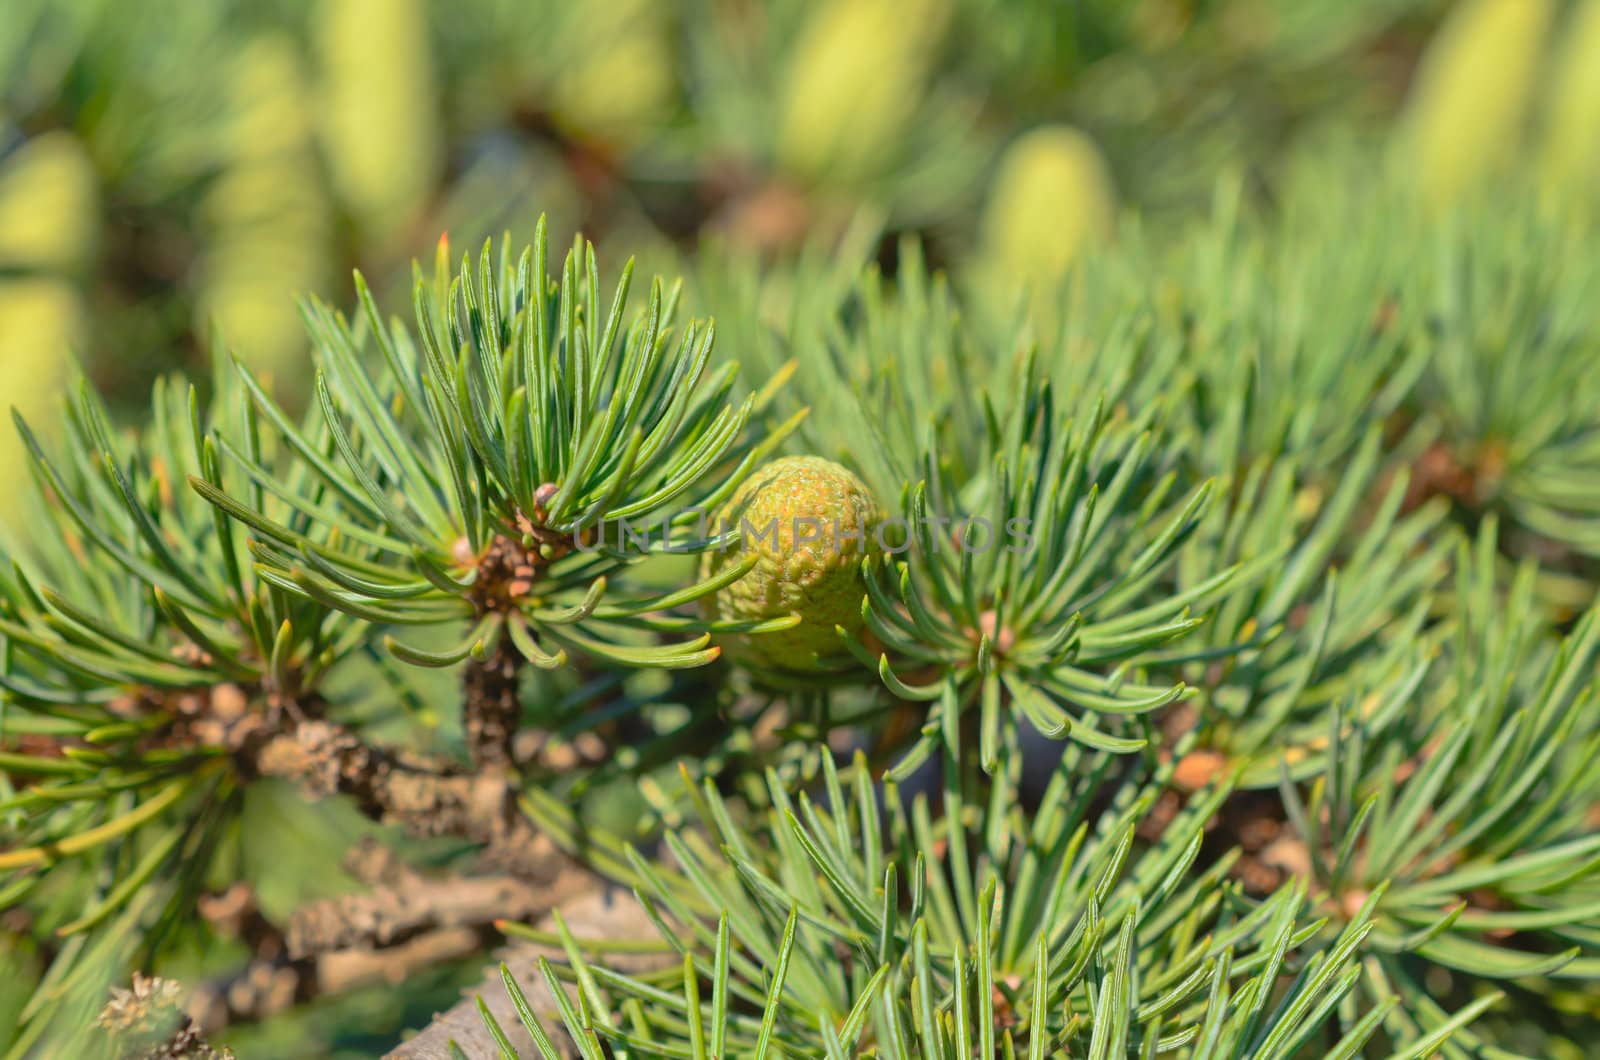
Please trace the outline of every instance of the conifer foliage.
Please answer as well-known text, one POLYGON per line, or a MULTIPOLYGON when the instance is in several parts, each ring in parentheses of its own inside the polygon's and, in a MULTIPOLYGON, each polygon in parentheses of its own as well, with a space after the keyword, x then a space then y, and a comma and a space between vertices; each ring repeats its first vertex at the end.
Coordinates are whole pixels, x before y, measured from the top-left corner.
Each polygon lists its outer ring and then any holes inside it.
MULTIPOLYGON (((145 423, 120 431, 87 383, 66 396, 58 445, 16 420, 32 469, 31 506, 0 569, 0 905, 42 941, 8 1049, 221 1056, 206 1037, 340 988, 339 955, 407 973, 509 936, 542 956, 509 962, 475 1015, 428 1030, 458 1055, 752 1057, 1470 1056, 1581 1050, 1595 1041, 1592 986, 1599 972, 1600 634, 1590 516, 1600 404, 1560 371, 1600 354, 1582 269, 1517 269, 1529 232, 1557 255, 1586 217, 1463 210, 1446 223, 1367 202, 1367 220, 1309 230, 1226 208, 1178 254, 1128 239, 1109 266, 1068 278, 1041 316, 982 285, 955 290, 906 244, 892 281, 865 264, 781 336, 746 317, 760 300, 717 307, 745 347, 731 352, 685 307, 737 264, 708 257, 691 284, 654 282, 637 302, 631 262, 610 276, 581 239, 555 268, 545 232, 415 272, 411 320, 385 315, 358 276, 352 315, 308 300, 315 398, 295 414, 252 371, 221 356, 205 392, 176 378, 157 384, 145 423), (354 891, 286 911, 257 907, 241 883, 261 798, 350 809, 383 827, 348 845, 354 891), (1305 276, 1357 225, 1413 225, 1409 239, 1328 280, 1329 320, 1293 312, 1305 276), (652 937, 579 934, 561 916, 563 896, 603 886, 637 909, 652 937), (861 514, 843 563, 828 554, 826 490, 783 477, 793 467, 842 483, 861 514), (817 521, 745 543, 736 522, 762 505, 817 521), (191 953, 224 936, 243 943, 244 973, 196 965, 191 953), (762 638, 828 655, 827 666, 766 666, 762 638), (1341 366, 1327 395, 1302 394, 1331 358, 1341 366), (1500 383, 1532 362, 1534 395, 1500 383)), ((745 277, 756 288, 809 282, 803 262, 745 277)))

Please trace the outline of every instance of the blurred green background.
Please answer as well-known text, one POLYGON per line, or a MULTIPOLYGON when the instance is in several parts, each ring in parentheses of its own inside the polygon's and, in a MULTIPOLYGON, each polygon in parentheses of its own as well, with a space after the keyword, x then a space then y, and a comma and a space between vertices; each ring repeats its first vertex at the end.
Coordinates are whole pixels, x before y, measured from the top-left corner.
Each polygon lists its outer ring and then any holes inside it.
POLYGON ((542 210, 558 232, 580 226, 600 244, 688 252, 708 236, 778 259, 870 209, 890 246, 912 231, 935 264, 1050 268, 1109 235, 1112 215, 1131 210, 1159 222, 1204 208, 1218 175, 1239 172, 1263 196, 1302 144, 1384 139, 1408 106, 1431 126, 1418 139, 1446 170, 1477 153, 1516 153, 1525 125, 1589 122, 1589 136, 1562 138, 1568 153, 1594 153, 1596 5, 1490 0, 1455 9, 1455 50, 1480 51, 1432 78, 1464 115, 1417 96, 1419 61, 1453 6, 1440 0, 772 0, 618 0, 595 4, 529 0, 229 0, 131 5, 103 0, 9 0, 0 19, 0 376, 7 398, 34 410, 58 384, 70 349, 115 402, 137 408, 153 375, 175 367, 203 369, 213 339, 284 378, 303 374, 296 296, 313 291, 347 303, 352 266, 391 284, 446 231, 458 250, 507 229, 523 239, 542 210), (1531 107, 1533 95, 1569 102, 1531 107))
POLYGON ((1418 85, 1419 60, 1453 7, 1442 0, 695 0, 576 3, 545 0, 246 0, 131 5, 103 0, 8 0, 0 20, 0 354, 5 392, 26 408, 54 386, 69 348, 114 399, 137 406, 154 374, 174 367, 201 368, 213 339, 282 376, 295 374, 302 343, 295 298, 310 291, 348 302, 350 268, 393 282, 446 231, 459 249, 507 229, 520 236, 544 210, 558 232, 580 226, 599 243, 690 250, 709 235, 779 258, 868 208, 884 223, 885 246, 914 231, 937 265, 999 255, 1008 266, 1046 267, 1105 236, 1116 210, 1163 220, 1204 207, 1218 175, 1238 171, 1267 196, 1287 158, 1304 144, 1385 136, 1409 105, 1427 128, 1414 135, 1435 168, 1457 169, 1474 154, 1516 154, 1524 127, 1565 122, 1588 133, 1560 138, 1568 154, 1594 153, 1596 6, 1541 0, 1482 0, 1455 7, 1450 45, 1473 53, 1418 85), (1452 115, 1419 86, 1456 103, 1452 115))
MULTIPOLYGON (((1070 267, 1090 268, 1132 228, 1160 236, 1208 213, 1223 178, 1268 209, 1294 171, 1334 157, 1355 188, 1406 185, 1422 208, 1451 202, 1506 168, 1592 200, 1600 177, 1600 0, 671 0, 221 0, 132 4, 110 0, 5 0, 0 14, 0 398, 48 429, 51 405, 77 362, 125 418, 135 421, 155 376, 175 369, 205 375, 212 349, 228 349, 267 372, 290 398, 308 381, 296 297, 313 292, 348 305, 356 267, 400 310, 414 257, 430 258, 445 233, 456 256, 504 230, 526 240, 543 212, 557 234, 581 228, 612 256, 636 252, 654 270, 694 272, 706 252, 780 270, 855 233, 889 272, 908 236, 927 260, 977 288, 1043 287, 1070 267)), ((404 992, 374 990, 278 1033, 363 1056, 452 999, 461 975, 445 972, 404 992)), ((259 831, 334 862, 356 826, 337 817, 276 822, 277 806, 263 799, 259 831)), ((25 474, 12 431, 0 431, 0 499, 25 474)), ((708 295, 695 312, 733 313, 708 295)))

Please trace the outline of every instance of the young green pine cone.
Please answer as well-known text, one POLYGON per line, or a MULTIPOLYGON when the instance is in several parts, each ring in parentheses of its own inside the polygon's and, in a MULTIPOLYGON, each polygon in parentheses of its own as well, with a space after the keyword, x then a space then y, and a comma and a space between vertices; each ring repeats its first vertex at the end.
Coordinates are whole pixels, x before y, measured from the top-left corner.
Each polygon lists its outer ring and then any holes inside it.
POLYGON ((850 658, 834 627, 854 632, 862 625, 861 602, 865 591, 859 564, 874 547, 881 512, 865 484, 846 468, 820 457, 785 457, 763 466, 738 490, 716 523, 716 530, 737 532, 737 540, 718 552, 705 555, 701 573, 708 578, 754 552, 759 558, 751 572, 704 600, 708 619, 757 621, 798 613, 802 622, 790 628, 768 633, 723 635, 721 642, 729 659, 756 670, 816 673, 838 668, 850 658))

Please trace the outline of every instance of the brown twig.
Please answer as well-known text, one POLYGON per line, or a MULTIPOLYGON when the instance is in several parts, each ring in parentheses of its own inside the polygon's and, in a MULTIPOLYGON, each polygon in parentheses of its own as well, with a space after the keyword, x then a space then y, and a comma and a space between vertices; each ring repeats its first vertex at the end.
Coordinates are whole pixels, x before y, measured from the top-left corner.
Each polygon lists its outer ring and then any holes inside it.
POLYGON ((549 880, 567 863, 551 841, 530 823, 516 805, 517 790, 509 773, 496 768, 473 774, 442 764, 369 745, 345 727, 318 719, 292 720, 244 710, 229 718, 214 712, 193 723, 202 741, 229 748, 244 776, 268 776, 289 780, 311 799, 341 794, 353 798, 363 813, 379 822, 400 824, 411 834, 422 837, 456 836, 485 845, 484 859, 501 870, 531 880, 549 880))
POLYGON ((425 932, 460 927, 482 928, 500 920, 531 920, 551 908, 557 900, 587 884, 587 874, 571 872, 546 885, 535 885, 513 876, 469 877, 428 877, 403 867, 398 876, 366 893, 347 895, 315 902, 296 911, 289 920, 286 937, 289 955, 294 958, 341 949, 389 947, 425 932))
POLYGON ((525 660, 508 635, 503 635, 484 659, 469 662, 463 672, 463 723, 469 749, 474 763, 483 769, 505 770, 510 767, 521 714, 520 675, 525 660))
POLYGON ((560 902, 595 886, 592 876, 574 868, 545 885, 516 877, 432 877, 414 870, 378 841, 368 838, 347 854, 344 867, 372 891, 314 902, 294 912, 282 932, 258 911, 250 886, 240 883, 201 900, 199 910, 217 932, 246 942, 255 956, 243 969, 197 988, 188 1009, 192 1020, 208 1034, 233 1024, 261 1020, 314 998, 335 994, 377 981, 395 982, 418 969, 481 952, 499 938, 496 921, 537 919, 560 902))
MULTIPOLYGON (((514 534, 499 534, 475 557, 465 539, 457 543, 458 559, 477 568, 470 599, 478 614, 510 614, 535 587, 543 568, 573 550, 571 537, 543 526, 546 515, 542 505, 555 496, 559 487, 547 482, 536 491, 536 505, 532 514, 517 513, 514 534)), ((486 658, 468 661, 463 672, 463 723, 473 763, 481 768, 511 769, 513 760, 513 745, 521 717, 520 674, 527 661, 510 636, 502 630, 486 658)))
POLYGON ((261 1021, 311 999, 342 993, 377 982, 399 983, 419 970, 451 960, 459 960, 481 951, 493 936, 490 930, 463 926, 422 933, 392 947, 381 949, 347 949, 296 959, 285 956, 257 959, 231 976, 203 985, 193 993, 188 1012, 195 1024, 207 1033, 214 1033, 233 1024, 261 1021))
MULTIPOLYGON (((578 940, 628 939, 634 941, 659 937, 642 908, 618 887, 592 887, 560 905, 562 919, 578 940)), ((469 1056, 494 1056, 501 1052, 479 1014, 475 997, 469 997, 434 1018, 430 1025, 388 1054, 388 1060, 450 1060, 452 1040, 469 1056)), ((508 970, 517 980, 554 1043, 567 1057, 578 1055, 561 1028, 555 1001, 537 965, 541 956, 556 963, 567 960, 561 948, 518 941, 502 955, 508 970)), ((515 1047, 525 1055, 539 1055, 531 1037, 526 1032, 501 981, 497 962, 476 991, 515 1047)), ((674 964, 675 954, 663 948, 662 952, 610 956, 608 966, 623 972, 639 972, 674 964)), ((547 917, 539 926, 553 930, 554 920, 547 917)))

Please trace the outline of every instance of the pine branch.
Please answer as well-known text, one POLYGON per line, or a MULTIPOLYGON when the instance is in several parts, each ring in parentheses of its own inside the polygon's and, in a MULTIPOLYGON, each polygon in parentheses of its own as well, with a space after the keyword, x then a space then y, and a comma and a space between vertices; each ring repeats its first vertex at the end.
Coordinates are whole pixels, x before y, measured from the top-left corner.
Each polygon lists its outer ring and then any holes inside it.
MULTIPOLYGON (((520 1026, 515 1008, 503 988, 503 975, 531 984, 526 999, 534 1012, 555 1015, 560 1007, 547 985, 537 977, 540 958, 559 960, 565 956, 560 946, 514 939, 502 952, 501 970, 490 970, 480 995, 463 999, 387 1055, 392 1060, 454 1060, 452 1042, 471 1057, 497 1055, 498 1046, 480 1016, 480 999, 506 1031, 515 1048, 531 1054, 536 1045, 520 1026)), ((615 887, 593 889, 560 902, 556 908, 563 923, 583 939, 627 944, 649 936, 654 928, 639 906, 629 900, 615 887)), ((671 958, 664 948, 619 956, 616 967, 632 972, 644 972, 669 966, 671 958)), ((556 1043, 562 1057, 577 1056, 576 1048, 563 1034, 556 1043)), ((554 912, 533 922, 542 930, 553 933, 557 923, 554 912)), ((569 1002, 576 995, 568 990, 569 1002)))
POLYGON ((379 822, 399 824, 416 836, 458 836, 483 845, 485 861, 532 880, 553 879, 561 870, 563 858, 517 809, 518 790, 508 775, 498 770, 471 773, 371 746, 343 727, 321 720, 292 721, 285 728, 272 728, 259 715, 245 714, 235 719, 215 721, 215 731, 203 733, 209 741, 230 749, 246 776, 276 777, 295 783, 308 798, 323 798, 338 794, 352 797, 361 811, 379 822))
MULTIPOLYGON (((558 918, 552 931, 514 930, 538 941, 560 942, 567 962, 540 959, 538 976, 554 993, 573 983, 582 1003, 558 1002, 559 1020, 586 1055, 635 1042, 645 1026, 658 1044, 687 1056, 762 1055, 773 1045, 845 1056, 872 1048, 892 1058, 1039 1055, 1080 1047, 1097 1056, 1192 1042, 1201 1055, 1291 1057, 1348 995, 1360 973, 1354 957, 1372 930, 1372 903, 1356 912, 1326 949, 1309 948, 1323 923, 1301 923, 1306 894, 1299 884, 1280 889, 1255 906, 1216 890, 1217 868, 1189 877, 1203 824, 1229 794, 1227 784, 1214 789, 1149 849, 1135 852, 1131 832, 1153 801, 1151 792, 1091 827, 1086 816, 1099 787, 1072 763, 1058 770, 1036 820, 1014 831, 1001 821, 988 836, 968 835, 948 779, 944 794, 951 816, 932 823, 920 798, 909 813, 891 784, 881 802, 862 760, 843 778, 822 757, 826 810, 803 795, 792 802, 774 777, 764 836, 743 832, 709 783, 694 797, 706 835, 670 834, 671 865, 626 856, 642 907, 666 951, 681 963, 682 976, 616 971, 605 940, 590 945, 558 918), (969 841, 981 845, 986 857, 969 861, 969 841), (1280 974, 1292 977, 1286 993, 1274 993, 1280 974)), ((545 1018, 536 1007, 517 1005, 518 1020, 545 1056, 545 1018)), ((1337 1046, 1354 1053, 1376 1032, 1377 1020, 1356 1020, 1337 1046)), ((492 1010, 479 1006, 492 1036, 505 1034, 492 1010)), ((518 997, 517 977, 507 974, 506 989, 518 997)))
POLYGON ((222 371, 214 403, 162 383, 142 430, 124 435, 85 386, 66 404, 58 446, 21 427, 36 485, 28 534, 0 570, 0 909, 43 948, 12 1051, 54 1047, 134 968, 157 970, 205 932, 192 918, 207 888, 238 876, 240 810, 252 783, 281 779, 307 799, 345 799, 371 820, 477 847, 468 876, 430 876, 373 856, 362 893, 304 906, 280 927, 220 899, 202 904, 255 954, 248 966, 200 989, 200 1031, 483 950, 508 931, 547 948, 474 1004, 440 1026, 491 1053, 514 1034, 523 1050, 830 1057, 1174 1053, 1208 1057, 1502 1052, 1523 1025, 1581 1001, 1600 969, 1595 822, 1600 795, 1592 513, 1597 416, 1584 378, 1593 302, 1571 260, 1593 226, 1547 215, 1423 222, 1385 199, 1313 232, 1239 213, 1166 250, 1132 238, 1035 310, 938 276, 908 244, 893 278, 817 261, 729 278, 733 329, 774 375, 747 397, 702 323, 679 321, 679 289, 656 283, 641 313, 626 310, 628 275, 604 303, 592 249, 580 243, 552 278, 543 244, 417 275, 411 325, 383 319, 363 284, 354 322, 318 302, 306 308, 319 366, 316 407, 291 417, 249 371, 222 371), (712 640, 798 629, 804 613, 740 623, 694 611, 749 572, 689 573, 712 547, 689 512, 727 501, 789 437, 846 464, 907 520, 904 553, 876 556, 838 582, 853 657, 825 682, 772 683, 712 640), (564 915, 521 929, 574 885, 573 860, 635 891, 628 937, 590 941, 564 915), (439 689, 419 693, 423 668, 455 670, 467 755, 420 751, 439 689), (1034 554, 967 548, 951 524, 1028 520, 1034 554), (660 548, 606 540, 607 519, 662 517, 660 548), (793 318, 774 330, 769 295, 788 286, 793 318), (871 749, 851 770, 838 769, 829 746, 871 749))
POLYGON ((296 1006, 319 999, 329 999, 373 984, 399 985, 416 973, 481 953, 497 936, 491 930, 462 926, 418 933, 395 945, 379 949, 364 947, 318 953, 294 960, 286 957, 260 958, 231 974, 200 985, 193 992, 189 1010, 195 1024, 209 1034, 217 1034, 231 1026, 265 1021, 292 1011, 296 1006))
POLYGON ((462 674, 462 704, 464 728, 473 762, 481 770, 504 770, 512 765, 514 753, 514 744, 522 714, 520 680, 526 660, 509 638, 503 638, 484 658, 469 660, 462 674))
POLYGON ((325 900, 301 907, 290 918, 285 930, 286 950, 291 959, 343 949, 384 949, 423 933, 459 927, 483 928, 503 919, 533 920, 565 898, 592 887, 592 877, 572 869, 552 880, 535 883, 517 876, 428 876, 398 865, 378 879, 368 879, 369 891, 325 900))

